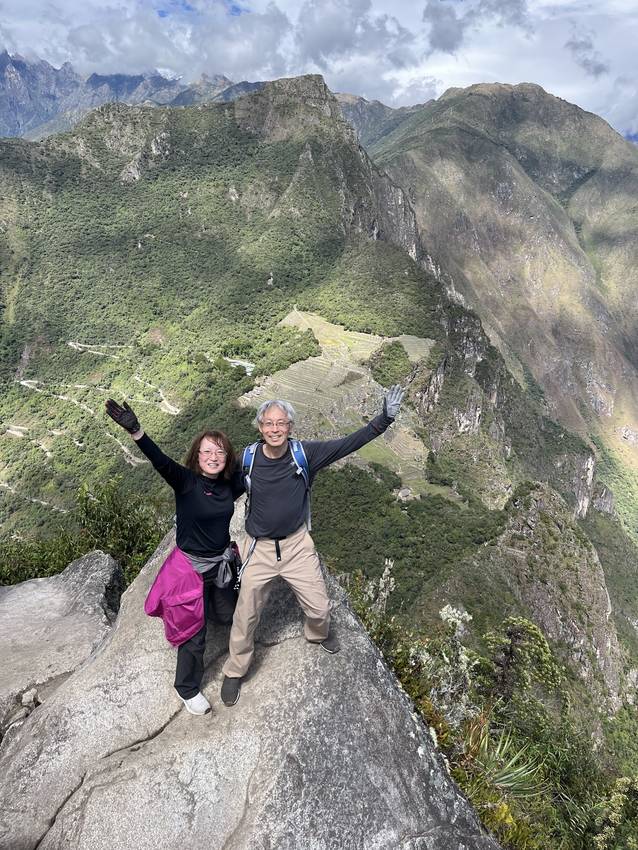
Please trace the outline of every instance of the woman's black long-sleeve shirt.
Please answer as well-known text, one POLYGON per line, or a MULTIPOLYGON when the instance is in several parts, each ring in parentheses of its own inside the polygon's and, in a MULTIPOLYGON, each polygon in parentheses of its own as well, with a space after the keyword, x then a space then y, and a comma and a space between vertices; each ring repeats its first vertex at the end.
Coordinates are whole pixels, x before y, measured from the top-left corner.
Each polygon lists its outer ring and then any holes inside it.
POLYGON ((146 433, 136 443, 158 472, 175 492, 176 516, 176 545, 186 553, 207 557, 221 554, 230 542, 229 526, 234 510, 234 500, 244 492, 244 486, 241 480, 241 470, 236 470, 230 481, 221 476, 215 479, 196 473, 165 455, 146 433))

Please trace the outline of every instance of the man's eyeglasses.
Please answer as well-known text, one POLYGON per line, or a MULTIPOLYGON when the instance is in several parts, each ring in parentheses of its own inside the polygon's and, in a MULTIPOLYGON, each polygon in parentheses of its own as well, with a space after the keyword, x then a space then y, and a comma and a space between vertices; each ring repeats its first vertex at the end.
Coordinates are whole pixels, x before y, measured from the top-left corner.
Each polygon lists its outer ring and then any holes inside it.
POLYGON ((209 457, 213 456, 218 457, 226 457, 227 455, 226 451, 219 449, 203 449, 205 450, 200 449, 199 454, 205 457, 209 457))
POLYGON ((288 427, 290 423, 289 420, 283 420, 271 421, 270 420, 262 422, 262 427, 270 429, 274 427, 283 428, 288 427))

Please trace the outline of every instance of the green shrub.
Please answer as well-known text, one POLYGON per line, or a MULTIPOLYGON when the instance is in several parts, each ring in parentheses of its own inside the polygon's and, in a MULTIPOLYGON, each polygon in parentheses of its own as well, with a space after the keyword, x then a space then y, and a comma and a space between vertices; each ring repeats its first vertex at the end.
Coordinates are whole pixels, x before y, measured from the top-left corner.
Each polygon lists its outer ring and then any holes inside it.
POLYGON ((413 367, 403 346, 400 342, 396 340, 388 343, 384 343, 378 351, 373 354, 368 363, 373 377, 380 384, 386 388, 394 384, 403 384, 413 371, 413 367))
POLYGON ((91 489, 84 484, 78 492, 76 509, 73 514, 74 525, 59 529, 55 536, 39 540, 9 540, 0 542, 0 584, 13 584, 33 578, 47 577, 60 572, 73 560, 94 549, 99 549, 111 555, 123 568, 126 585, 133 580, 170 526, 170 522, 160 516, 154 504, 132 498, 122 490, 120 480, 115 479, 105 484, 91 489))
POLYGON ((66 529, 60 528, 56 536, 40 540, 8 540, 0 541, 0 585, 14 584, 34 578, 49 577, 62 571, 68 564, 87 551, 82 538, 78 533, 71 533, 66 529))
POLYGON ((626 782, 614 793, 614 779, 605 773, 564 692, 561 673, 548 642, 535 625, 522 618, 508 618, 481 640, 489 654, 480 655, 465 648, 461 639, 472 619, 470 615, 448 606, 440 612, 442 624, 424 634, 407 629, 389 613, 394 585, 392 563, 387 561, 381 578, 368 581, 361 573, 348 576, 347 585, 351 602, 449 761, 451 773, 472 802, 482 822, 508 850, 599 850, 625 850, 630 844, 599 843, 611 835, 610 824, 618 823, 618 837, 632 835, 635 815, 634 790, 626 782))
POLYGON ((142 498, 130 497, 122 491, 119 480, 115 479, 90 490, 85 484, 81 487, 78 497, 78 519, 84 540, 88 543, 87 549, 101 549, 112 555, 120 564, 124 571, 126 584, 130 583, 153 552, 170 526, 168 521, 160 519, 154 507, 142 498))

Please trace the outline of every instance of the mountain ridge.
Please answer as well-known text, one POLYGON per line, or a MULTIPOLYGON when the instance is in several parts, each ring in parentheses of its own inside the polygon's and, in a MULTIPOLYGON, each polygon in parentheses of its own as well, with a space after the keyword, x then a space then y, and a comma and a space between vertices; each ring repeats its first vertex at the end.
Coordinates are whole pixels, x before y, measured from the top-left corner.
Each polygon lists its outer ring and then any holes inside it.
POLYGON ((453 286, 482 317, 490 333, 507 358, 510 352, 529 368, 561 420, 585 433, 593 423, 613 419, 605 431, 617 448, 627 448, 617 436, 623 427, 635 429, 637 396, 635 339, 638 317, 631 294, 634 286, 636 215, 623 197, 638 180, 638 153, 600 118, 549 95, 538 86, 489 84, 452 91, 403 122, 371 151, 373 156, 410 195, 415 204, 421 235, 436 263, 447 270, 453 286), (461 180, 457 200, 449 193, 453 174, 461 180), (546 141, 542 136, 544 125, 552 128, 546 141), (439 208, 436 218, 428 213, 433 206, 439 208), (471 170, 478 155, 482 162, 471 170))

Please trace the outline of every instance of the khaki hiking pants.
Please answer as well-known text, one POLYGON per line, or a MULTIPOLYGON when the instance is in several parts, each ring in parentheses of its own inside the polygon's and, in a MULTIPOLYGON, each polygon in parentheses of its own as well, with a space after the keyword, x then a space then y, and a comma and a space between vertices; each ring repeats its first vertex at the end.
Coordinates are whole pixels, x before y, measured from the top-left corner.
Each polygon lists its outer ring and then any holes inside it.
MULTIPOLYGON (((279 541, 281 560, 277 562, 277 553, 275 540, 259 537, 243 573, 240 592, 233 620, 229 643, 229 657, 223 667, 223 674, 229 677, 243 677, 247 671, 254 655, 254 635, 263 608, 267 601, 273 580, 279 576, 289 584, 305 614, 304 634, 308 641, 321 641, 328 636, 330 617, 330 606, 314 543, 306 527, 302 526, 298 531, 279 541)), ((239 543, 242 560, 247 556, 253 538, 247 536, 239 543)))

